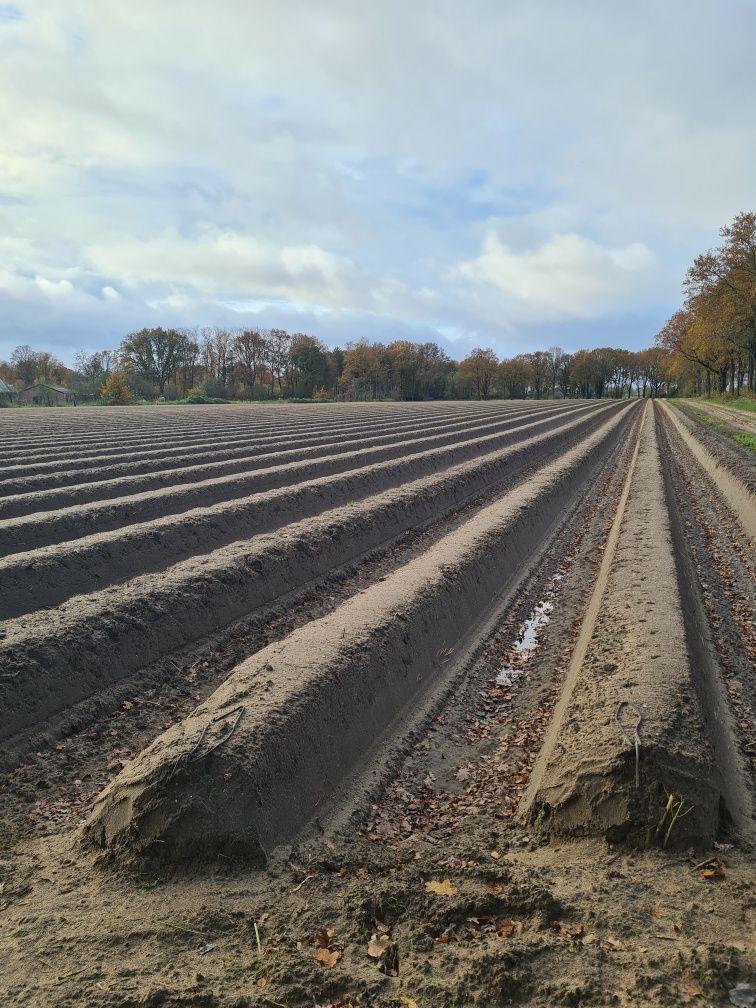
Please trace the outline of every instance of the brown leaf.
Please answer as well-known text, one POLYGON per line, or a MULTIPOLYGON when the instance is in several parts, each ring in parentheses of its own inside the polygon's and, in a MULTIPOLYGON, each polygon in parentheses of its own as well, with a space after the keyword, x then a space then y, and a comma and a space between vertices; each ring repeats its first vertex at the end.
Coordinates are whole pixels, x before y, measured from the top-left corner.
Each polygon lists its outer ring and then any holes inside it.
POLYGON ((372 935, 367 948, 367 955, 372 958, 379 960, 384 953, 391 944, 391 938, 386 934, 378 934, 376 933, 372 935))
POLYGON ((328 929, 323 928, 316 931, 314 937, 317 945, 321 948, 327 949, 330 945, 334 937, 334 932, 328 929))
POLYGON ((501 918, 497 924, 497 935, 500 937, 508 938, 521 929, 519 922, 516 922, 510 918, 501 918))
POLYGON ((583 935, 583 925, 577 923, 561 922, 553 922, 551 926, 552 930, 555 931, 560 940, 566 940, 564 941, 575 940, 583 935))
POLYGON ((432 893, 442 896, 451 896, 456 894, 457 890, 450 880, 446 879, 441 881, 432 880, 425 883, 425 892, 432 893))
POLYGON ((613 951, 626 949, 627 947, 623 942, 618 939, 609 937, 601 940, 601 947, 606 950, 613 951))
POLYGON ((701 993, 699 989, 693 985, 687 982, 683 982, 682 987, 683 992, 689 997, 693 997, 700 996, 701 993))
POLYGON ((412 998, 400 995, 399 1000, 403 1008, 418 1008, 417 1002, 412 998))
POLYGON ((724 878, 725 874, 721 865, 712 866, 704 868, 700 871, 700 875, 704 878, 724 878))
POLYGON ((268 983, 267 978, 263 977, 257 980, 257 986, 260 988, 264 988, 267 984, 268 983))
POLYGON ((326 948, 320 948, 313 959, 326 967, 332 967, 336 965, 342 954, 340 951, 331 951, 326 948))

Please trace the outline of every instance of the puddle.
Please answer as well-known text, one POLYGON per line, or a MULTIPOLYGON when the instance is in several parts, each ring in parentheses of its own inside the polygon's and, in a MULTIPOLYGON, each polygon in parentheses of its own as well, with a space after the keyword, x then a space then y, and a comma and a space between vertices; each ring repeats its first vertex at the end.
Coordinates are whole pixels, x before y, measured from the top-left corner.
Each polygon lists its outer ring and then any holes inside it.
POLYGON ((521 653, 534 650, 537 644, 539 631, 548 624, 553 607, 551 601, 542 601, 536 605, 531 615, 523 623, 513 650, 517 653, 521 653))
MULTIPOLYGON (((525 663, 538 646, 540 633, 549 622, 554 606, 550 600, 545 599, 536 604, 530 615, 524 620, 519 629, 516 641, 509 653, 510 663, 503 667, 497 674, 495 681, 498 686, 513 686, 524 674, 524 670, 519 663, 525 663)), ((564 575, 556 574, 551 579, 555 581, 561 580, 564 575)))

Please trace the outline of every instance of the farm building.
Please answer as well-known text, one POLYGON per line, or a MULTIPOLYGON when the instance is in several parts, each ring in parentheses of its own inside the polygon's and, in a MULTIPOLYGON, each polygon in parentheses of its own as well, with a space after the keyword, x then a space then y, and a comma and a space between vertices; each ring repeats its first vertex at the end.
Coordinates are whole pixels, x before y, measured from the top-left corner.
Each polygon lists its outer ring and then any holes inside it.
POLYGON ((0 378, 0 400, 5 401, 12 401, 16 399, 18 395, 18 390, 14 387, 10 385, 0 378))
POLYGON ((18 397, 20 401, 40 405, 54 405, 60 403, 76 403, 76 394, 72 391, 63 387, 42 383, 38 383, 20 391, 18 397))

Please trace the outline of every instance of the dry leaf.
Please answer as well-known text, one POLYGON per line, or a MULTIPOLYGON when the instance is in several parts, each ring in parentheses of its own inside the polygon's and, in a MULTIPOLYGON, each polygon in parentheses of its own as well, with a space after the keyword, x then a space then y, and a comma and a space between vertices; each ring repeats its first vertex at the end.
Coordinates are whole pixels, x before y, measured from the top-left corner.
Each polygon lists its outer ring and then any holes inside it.
POLYGON ((700 996, 700 990, 693 985, 687 982, 683 982, 682 987, 683 992, 689 997, 693 997, 700 996))
POLYGON ((648 906, 648 913, 653 917, 657 919, 666 919, 668 915, 664 913, 652 906, 648 906))
POLYGON ((499 860, 501 858, 501 854, 498 851, 494 850, 490 852, 490 857, 495 860, 499 860))
POLYGON ((609 937, 601 940, 601 947, 606 950, 613 951, 625 949, 627 947, 621 940, 609 937))
POLYGON ((320 948, 314 958, 315 961, 320 963, 325 966, 331 967, 335 966, 341 956, 341 951, 331 951, 326 948, 320 948))
POLYGON ((328 929, 320 929, 315 932, 315 941, 320 948, 328 948, 330 945, 334 937, 334 932, 328 929))
POLYGON ((386 934, 373 934, 369 942, 367 949, 367 955, 372 958, 380 959, 381 957, 391 944, 391 938, 386 934))
POLYGON ((497 935, 500 937, 508 938, 512 936, 518 928, 517 923, 510 918, 502 918, 497 925, 497 935))
POLYGON ((552 930, 556 932, 558 937, 563 941, 575 940, 582 936, 584 930, 582 924, 563 922, 554 922, 551 926, 552 930))
POLYGON ((451 896, 456 894, 458 889, 447 879, 442 881, 438 881, 432 880, 425 883, 425 891, 429 893, 433 893, 437 895, 446 896, 451 896))
POLYGON ((413 999, 409 997, 404 996, 400 996, 399 998, 401 1005, 405 1008, 418 1008, 417 1002, 413 999))
POLYGON ((263 977, 259 979, 258 978, 257 985, 260 989, 261 988, 265 987, 267 984, 267 978, 263 977))
POLYGON ((724 878, 725 874, 721 866, 703 868, 700 872, 700 875, 705 878, 724 878))

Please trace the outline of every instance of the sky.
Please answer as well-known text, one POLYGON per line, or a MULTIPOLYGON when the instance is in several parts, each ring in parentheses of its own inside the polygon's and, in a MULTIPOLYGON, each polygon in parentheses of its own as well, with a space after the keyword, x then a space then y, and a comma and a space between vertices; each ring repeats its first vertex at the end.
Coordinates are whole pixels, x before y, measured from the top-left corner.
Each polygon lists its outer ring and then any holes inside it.
POLYGON ((22 342, 71 362, 76 351, 114 348, 127 332, 146 326, 274 326, 313 334, 332 347, 359 339, 437 341, 457 360, 481 344, 504 356, 552 346, 647 346, 678 303, 684 270, 738 211, 756 208, 756 60, 756 3, 745 0, 466 0, 211 0, 18 0, 0 3, 0 360, 22 342))

